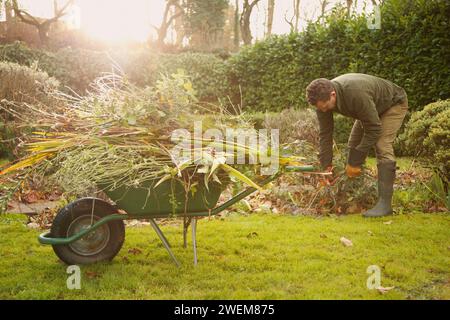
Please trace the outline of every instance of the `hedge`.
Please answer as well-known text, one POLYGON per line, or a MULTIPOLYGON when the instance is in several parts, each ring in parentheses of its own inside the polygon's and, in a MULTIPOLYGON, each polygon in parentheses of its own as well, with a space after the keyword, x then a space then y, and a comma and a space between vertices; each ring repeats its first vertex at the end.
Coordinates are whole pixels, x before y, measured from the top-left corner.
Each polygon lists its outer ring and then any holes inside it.
POLYGON ((245 106, 254 111, 277 111, 292 107, 306 107, 305 89, 309 82, 318 77, 332 78, 347 72, 358 72, 371 74, 388 79, 405 88, 408 94, 411 110, 419 110, 430 102, 450 97, 450 38, 447 33, 450 28, 450 1, 432 0, 386 0, 381 8, 381 29, 370 30, 367 26, 367 18, 363 16, 355 16, 348 18, 343 7, 337 7, 327 18, 325 24, 311 23, 304 32, 272 37, 266 40, 244 48, 227 62, 230 90, 236 103, 240 100, 238 87, 242 88, 242 98, 245 106))

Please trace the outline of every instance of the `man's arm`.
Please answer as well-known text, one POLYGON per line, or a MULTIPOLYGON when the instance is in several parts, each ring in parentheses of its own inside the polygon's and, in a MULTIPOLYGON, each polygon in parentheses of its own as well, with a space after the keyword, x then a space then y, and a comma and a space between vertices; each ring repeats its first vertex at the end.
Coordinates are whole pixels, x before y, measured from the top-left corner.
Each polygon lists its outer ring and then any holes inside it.
POLYGON ((326 168, 332 165, 333 151, 332 152, 333 140, 333 130, 334 128, 333 115, 332 111, 324 112, 316 110, 320 130, 319 135, 319 143, 320 141, 319 150, 319 157, 322 168, 326 168))
POLYGON ((371 97, 364 97, 366 98, 358 99, 361 107, 357 110, 357 117, 361 122, 364 129, 364 133, 362 138, 360 144, 354 148, 350 149, 348 161, 349 165, 356 167, 361 166, 364 162, 370 149, 375 145, 379 138, 382 130, 381 123, 375 104, 371 97))

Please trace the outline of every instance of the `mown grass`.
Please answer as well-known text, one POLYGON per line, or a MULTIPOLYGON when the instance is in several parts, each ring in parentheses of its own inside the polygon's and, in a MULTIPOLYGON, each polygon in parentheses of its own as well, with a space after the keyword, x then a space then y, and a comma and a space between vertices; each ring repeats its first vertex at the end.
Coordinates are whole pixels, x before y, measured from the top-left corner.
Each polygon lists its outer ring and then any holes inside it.
MULTIPOLYGON (((425 160, 421 159, 418 159, 410 157, 398 157, 396 160, 397 166, 399 171, 416 170, 414 171, 422 172, 425 170, 421 162, 425 160)), ((368 157, 366 161, 366 166, 370 168, 376 168, 377 164, 377 161, 375 157, 368 157)))
POLYGON ((26 218, 19 215, 0 215, 0 299, 450 299, 450 216, 446 214, 425 214, 403 215, 371 220, 365 219, 358 215, 318 218, 297 216, 255 215, 232 215, 225 218, 217 217, 198 221, 198 239, 199 265, 194 268, 191 248, 183 249, 181 225, 168 225, 162 227, 182 264, 182 268, 176 268, 150 226, 127 228, 125 245, 113 262, 82 266, 81 290, 68 290, 66 284, 67 277, 66 266, 59 262, 50 246, 39 245, 36 238, 39 232, 25 227, 26 218), (378 265, 381 269, 381 286, 395 288, 384 294, 366 288, 369 265, 378 265), (353 241, 353 247, 346 247, 339 241, 342 236, 353 241))

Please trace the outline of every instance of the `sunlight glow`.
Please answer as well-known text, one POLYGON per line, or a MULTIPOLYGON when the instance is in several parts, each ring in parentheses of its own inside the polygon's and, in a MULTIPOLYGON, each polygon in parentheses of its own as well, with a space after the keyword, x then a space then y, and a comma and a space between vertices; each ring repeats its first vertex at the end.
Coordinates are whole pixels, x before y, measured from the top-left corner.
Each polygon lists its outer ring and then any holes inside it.
POLYGON ((80 8, 79 12, 80 16, 79 18, 81 29, 90 36, 100 40, 113 42, 120 41, 144 41, 148 38, 151 28, 151 11, 153 6, 152 1, 144 0, 129 0, 125 1, 121 0, 78 0, 76 5, 80 8))

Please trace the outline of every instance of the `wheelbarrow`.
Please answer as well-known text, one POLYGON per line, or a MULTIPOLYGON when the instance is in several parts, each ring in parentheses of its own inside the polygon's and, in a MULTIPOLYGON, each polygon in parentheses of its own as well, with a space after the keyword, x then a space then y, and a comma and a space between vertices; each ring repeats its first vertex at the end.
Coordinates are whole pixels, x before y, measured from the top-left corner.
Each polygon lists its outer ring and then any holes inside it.
MULTIPOLYGON (((155 181, 151 181, 138 187, 129 188, 121 187, 114 190, 106 188, 103 190, 106 194, 115 204, 96 198, 82 198, 70 203, 59 211, 53 222, 50 232, 41 234, 38 239, 41 244, 52 245, 54 252, 64 262, 70 265, 80 265, 112 260, 120 250, 124 242, 125 236, 124 220, 135 219, 148 219, 151 225, 175 264, 181 266, 172 251, 170 244, 155 220, 159 218, 184 217, 183 228, 184 247, 187 247, 187 232, 190 224, 192 228, 192 241, 194 257, 194 265, 197 265, 197 243, 196 239, 197 219, 201 217, 216 215, 256 191, 254 187, 249 187, 221 204, 217 204, 224 187, 217 183, 212 183, 207 187, 199 187, 195 193, 186 193, 182 184, 167 180, 155 186, 155 181)), ((310 172, 314 170, 312 166, 285 166, 281 170, 258 183, 263 186, 276 179, 285 172, 310 172)))

